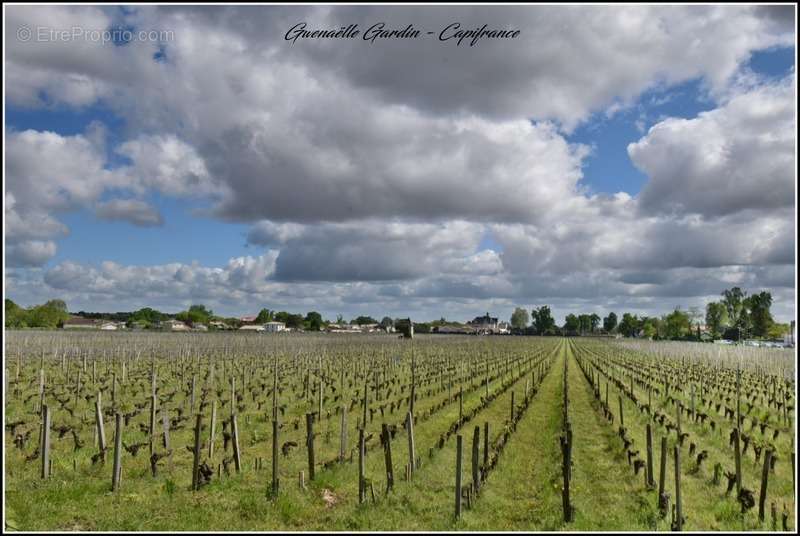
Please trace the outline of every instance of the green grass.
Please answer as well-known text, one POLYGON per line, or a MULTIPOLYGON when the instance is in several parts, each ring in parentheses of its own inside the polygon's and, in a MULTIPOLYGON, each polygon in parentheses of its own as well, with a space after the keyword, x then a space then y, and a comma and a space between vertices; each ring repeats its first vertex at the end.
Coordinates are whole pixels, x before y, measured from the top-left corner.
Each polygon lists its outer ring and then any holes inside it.
POLYGON ((571 493, 571 500, 575 508, 575 522, 568 528, 576 530, 654 530, 657 517, 652 498, 647 496, 643 490, 643 470, 635 477, 632 467, 628 466, 622 442, 610 424, 603 418, 598 401, 594 397, 590 385, 584 377, 572 355, 572 349, 568 348, 569 413, 573 431, 573 469, 571 493))

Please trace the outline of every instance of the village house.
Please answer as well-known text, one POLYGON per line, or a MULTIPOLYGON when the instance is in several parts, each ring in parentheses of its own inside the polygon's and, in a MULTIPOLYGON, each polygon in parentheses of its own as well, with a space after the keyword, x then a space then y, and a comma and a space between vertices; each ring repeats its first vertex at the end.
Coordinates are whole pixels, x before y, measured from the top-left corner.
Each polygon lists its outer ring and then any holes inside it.
POLYGON ((239 331, 252 332, 260 332, 265 331, 264 325, 248 324, 247 324, 240 326, 239 331))
POLYGON ((263 324, 263 326, 265 331, 271 333, 280 332, 286 330, 286 326, 284 322, 273 321, 263 324))
POLYGON ((188 325, 181 321, 172 319, 174 320, 167 320, 161 323, 161 328, 168 331, 189 331, 190 329, 188 325))
POLYGON ((327 331, 331 333, 362 333, 361 326, 348 324, 328 324, 327 331))

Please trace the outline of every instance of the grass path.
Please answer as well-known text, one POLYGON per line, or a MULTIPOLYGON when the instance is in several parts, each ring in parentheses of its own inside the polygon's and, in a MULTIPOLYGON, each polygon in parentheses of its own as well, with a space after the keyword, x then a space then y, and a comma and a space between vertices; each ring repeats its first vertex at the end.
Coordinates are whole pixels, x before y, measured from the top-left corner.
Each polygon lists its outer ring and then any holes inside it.
POLYGON ((465 511, 462 520, 456 527, 461 530, 558 530, 562 523, 560 487, 560 450, 558 444, 561 410, 558 402, 562 394, 561 371, 565 357, 565 346, 562 342, 555 359, 525 415, 518 424, 516 432, 512 435, 494 470, 489 476, 479 498, 471 511, 465 511))
POLYGON ((574 359, 571 346, 567 346, 570 411, 573 433, 573 476, 571 484, 571 500, 575 508, 575 521, 567 528, 574 530, 653 530, 657 514, 654 507, 652 497, 648 497, 643 489, 643 470, 635 477, 632 467, 628 466, 622 442, 610 424, 603 418, 598 401, 594 398, 591 388, 574 359))

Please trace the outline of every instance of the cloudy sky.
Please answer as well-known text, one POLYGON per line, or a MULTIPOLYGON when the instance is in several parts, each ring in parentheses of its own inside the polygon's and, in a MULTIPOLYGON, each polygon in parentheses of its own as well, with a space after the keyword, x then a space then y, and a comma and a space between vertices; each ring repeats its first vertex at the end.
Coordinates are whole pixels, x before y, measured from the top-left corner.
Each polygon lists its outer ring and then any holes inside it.
POLYGON ((487 311, 507 319, 515 306, 550 305, 559 321, 569 312, 661 314, 675 307, 702 306, 730 286, 772 291, 774 316, 783 322, 795 318, 796 37, 794 7, 730 6, 395 6, 5 7, 5 284, 7 296, 26 306, 61 297, 71 310, 116 311, 152 306, 172 313, 199 302, 224 315, 253 314, 263 307, 301 312, 317 309, 327 318, 365 314, 465 320, 487 311), (351 24, 438 32, 453 21, 467 28, 520 29, 518 39, 455 43, 428 37, 411 40, 284 40, 285 31, 300 21, 315 29, 334 29, 351 24), (97 38, 103 30, 116 30, 112 43, 97 38), (61 39, 50 31, 67 29, 70 37, 61 39))

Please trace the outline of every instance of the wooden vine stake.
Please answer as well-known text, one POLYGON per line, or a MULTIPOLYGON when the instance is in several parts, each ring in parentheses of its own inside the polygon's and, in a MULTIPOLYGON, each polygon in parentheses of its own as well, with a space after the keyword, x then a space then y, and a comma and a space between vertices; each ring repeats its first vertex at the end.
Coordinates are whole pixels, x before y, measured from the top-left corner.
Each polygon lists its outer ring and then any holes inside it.
POLYGON ((199 474, 200 456, 201 436, 202 414, 198 412, 196 418, 196 422, 194 438, 193 460, 192 473, 192 490, 195 491, 199 489, 199 474))
POLYGON ((308 456, 309 476, 309 480, 314 480, 315 473, 314 472, 315 459, 314 446, 314 433, 313 429, 314 413, 306 413, 306 420, 307 434, 306 443, 308 456))
POLYGON ((216 399, 212 401, 211 416, 209 439, 208 453, 209 459, 213 458, 214 446, 215 432, 217 412, 217 403, 216 399))
POLYGON ((341 408, 340 435, 340 442, 339 459, 340 463, 345 461, 345 455, 347 448, 347 413, 346 409, 343 405, 341 408))
POLYGON ((737 497, 739 496, 741 489, 741 456, 739 434, 739 429, 735 427, 733 431, 734 437, 734 447, 735 463, 736 483, 736 487, 737 497))
POLYGON ((279 489, 278 466, 278 422, 275 418, 272 422, 272 482, 271 491, 273 497, 277 497, 279 489))
POLYGON ((407 428, 408 444, 409 468, 409 481, 413 476, 416 456, 415 458, 414 430, 413 427, 413 418, 410 410, 407 414, 406 424, 407 428))
POLYGON ((394 482, 391 446, 391 437, 387 425, 383 422, 381 435, 383 440, 387 484, 386 492, 388 492, 393 489, 394 482))
POLYGON ((462 459, 463 439, 461 434, 457 434, 456 459, 456 468, 455 499, 455 515, 456 519, 461 517, 462 504, 461 499, 462 475, 462 459))
POLYGON ((653 457, 652 434, 652 430, 649 422, 646 426, 646 442, 647 470, 646 479, 647 489, 655 489, 655 481, 653 473, 653 457))
POLYGON ((472 447, 472 488, 477 493, 480 488, 479 457, 480 435, 480 427, 475 425, 474 429, 472 447))
POLYGON ((239 438, 238 427, 237 423, 236 414, 231 417, 232 441, 235 469, 238 474, 241 470, 241 455, 239 443, 239 438))
POLYGON ((115 417, 115 440, 114 457, 112 475, 112 492, 115 492, 119 490, 121 471, 122 437, 123 416, 120 412, 116 412, 115 417))
POLYGON ((100 452, 102 462, 105 463, 106 451, 106 440, 105 436, 101 400, 101 392, 98 392, 95 404, 95 412, 97 432, 100 452))
POLYGON ((662 517, 667 515, 669 508, 669 499, 665 492, 667 455, 667 437, 661 437, 661 447, 660 470, 659 479, 658 498, 659 510, 662 517))
POLYGON ((365 452, 364 431, 363 427, 359 429, 359 458, 358 462, 359 470, 358 490, 359 504, 364 504, 366 494, 365 471, 365 452))
POLYGON ((759 521, 764 522, 765 510, 764 512, 767 489, 769 471, 772 455, 772 450, 767 450, 764 461, 762 473, 761 486, 759 498, 759 521))
POLYGON ((50 438, 51 416, 49 407, 46 404, 42 406, 42 421, 41 444, 41 479, 48 479, 50 472, 49 462, 50 460, 50 438))
POLYGON ((675 531, 682 531, 683 523, 681 493, 680 462, 680 448, 676 445, 674 448, 675 470, 675 531))

